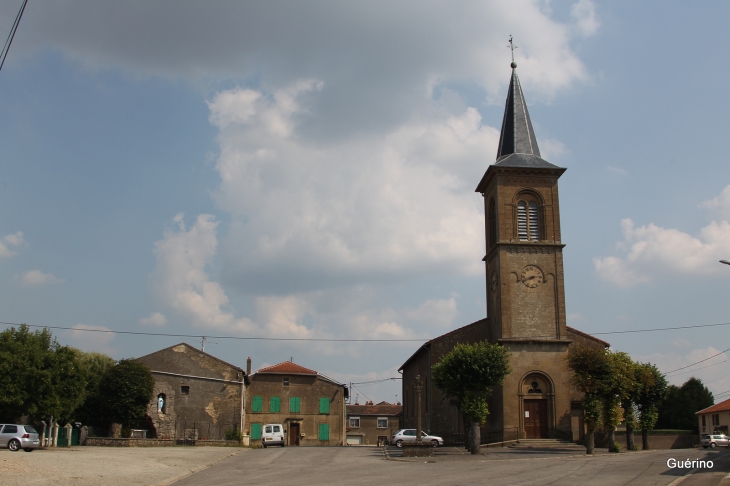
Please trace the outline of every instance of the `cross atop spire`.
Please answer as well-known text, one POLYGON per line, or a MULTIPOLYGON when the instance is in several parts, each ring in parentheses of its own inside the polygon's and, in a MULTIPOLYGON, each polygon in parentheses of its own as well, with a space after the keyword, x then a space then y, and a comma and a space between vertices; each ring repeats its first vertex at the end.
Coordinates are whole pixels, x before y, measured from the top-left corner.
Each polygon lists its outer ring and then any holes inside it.
POLYGON ((508 46, 511 50, 512 59, 513 69, 516 67, 516 64, 514 60, 514 49, 518 48, 519 47, 513 44, 513 39, 512 35, 510 35, 509 42, 509 46, 508 46))

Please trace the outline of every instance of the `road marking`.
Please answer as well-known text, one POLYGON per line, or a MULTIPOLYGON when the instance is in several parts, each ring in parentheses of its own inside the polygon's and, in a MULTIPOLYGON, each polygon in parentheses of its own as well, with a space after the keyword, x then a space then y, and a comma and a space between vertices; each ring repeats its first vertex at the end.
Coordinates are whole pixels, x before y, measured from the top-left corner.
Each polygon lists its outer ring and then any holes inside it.
POLYGON ((693 469, 690 471, 682 476, 677 478, 666 486, 675 486, 679 484, 685 480, 686 478, 692 474, 697 471, 697 469, 693 469))

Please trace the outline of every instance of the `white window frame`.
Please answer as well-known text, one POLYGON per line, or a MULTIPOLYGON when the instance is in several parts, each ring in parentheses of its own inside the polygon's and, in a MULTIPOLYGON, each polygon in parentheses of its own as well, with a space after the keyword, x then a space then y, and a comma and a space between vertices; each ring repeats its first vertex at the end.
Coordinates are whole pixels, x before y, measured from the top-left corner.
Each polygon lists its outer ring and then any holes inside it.
POLYGON ((386 417, 378 417, 377 420, 377 428, 380 429, 387 429, 388 427, 388 418, 386 417), (380 421, 385 421, 385 425, 383 426, 380 425, 380 421))
POLYGON ((349 417, 349 424, 350 428, 360 428, 360 424, 361 424, 359 415, 358 417, 349 417), (353 425, 353 421, 357 420, 357 425, 353 425))

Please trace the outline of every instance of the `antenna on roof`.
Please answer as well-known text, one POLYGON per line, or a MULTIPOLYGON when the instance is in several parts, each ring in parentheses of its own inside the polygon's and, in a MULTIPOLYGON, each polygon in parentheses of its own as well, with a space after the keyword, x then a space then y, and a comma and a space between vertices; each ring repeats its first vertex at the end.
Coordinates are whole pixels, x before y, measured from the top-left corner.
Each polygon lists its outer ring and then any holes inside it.
MULTIPOLYGON (((206 336, 202 336, 201 343, 201 349, 204 353, 205 351, 205 346, 207 338, 206 336)), ((209 344, 219 344, 216 342, 209 342, 209 344)))

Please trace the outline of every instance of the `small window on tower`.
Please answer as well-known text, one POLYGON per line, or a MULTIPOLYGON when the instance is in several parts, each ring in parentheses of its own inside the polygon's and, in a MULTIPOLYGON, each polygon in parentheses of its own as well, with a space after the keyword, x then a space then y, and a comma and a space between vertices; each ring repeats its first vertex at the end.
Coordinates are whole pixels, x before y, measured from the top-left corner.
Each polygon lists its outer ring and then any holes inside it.
POLYGON ((189 395, 190 387, 188 386, 181 386, 181 395, 189 395))

